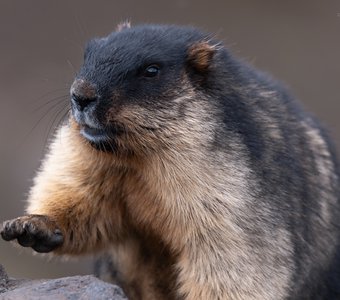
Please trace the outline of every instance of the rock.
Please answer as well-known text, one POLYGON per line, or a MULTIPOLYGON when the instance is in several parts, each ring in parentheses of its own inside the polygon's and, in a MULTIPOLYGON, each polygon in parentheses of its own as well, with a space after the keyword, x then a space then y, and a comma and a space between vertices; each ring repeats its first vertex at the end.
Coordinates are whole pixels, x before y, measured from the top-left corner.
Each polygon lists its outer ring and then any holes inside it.
POLYGON ((46 280, 17 280, 9 278, 0 264, 0 299, 13 300, 28 300, 33 299, 40 300, 44 299, 67 300, 75 300, 79 299, 84 300, 103 300, 109 299, 116 300, 122 300, 127 299, 123 292, 119 287, 102 281, 93 276, 81 276, 67 277, 58 279, 46 280))
POLYGON ((7 290, 8 278, 7 274, 4 269, 2 265, 0 265, 0 293, 2 293, 6 291, 7 290))

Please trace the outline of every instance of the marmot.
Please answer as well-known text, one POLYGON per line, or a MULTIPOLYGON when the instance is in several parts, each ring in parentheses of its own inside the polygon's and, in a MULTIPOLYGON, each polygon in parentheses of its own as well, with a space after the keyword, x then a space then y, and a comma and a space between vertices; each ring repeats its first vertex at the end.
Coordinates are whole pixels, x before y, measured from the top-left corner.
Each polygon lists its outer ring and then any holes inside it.
POLYGON ((210 35, 194 28, 165 25, 142 25, 131 27, 125 23, 107 37, 93 39, 86 47, 83 64, 71 88, 71 111, 68 123, 59 129, 32 187, 28 201, 27 215, 4 223, 1 235, 6 240, 16 239, 23 247, 31 247, 38 252, 50 252, 60 255, 76 255, 105 251, 108 267, 101 265, 99 269, 108 269, 113 280, 120 284, 130 299, 269 299, 340 299, 339 204, 340 193, 339 168, 331 142, 322 126, 294 100, 279 83, 237 59, 210 35))

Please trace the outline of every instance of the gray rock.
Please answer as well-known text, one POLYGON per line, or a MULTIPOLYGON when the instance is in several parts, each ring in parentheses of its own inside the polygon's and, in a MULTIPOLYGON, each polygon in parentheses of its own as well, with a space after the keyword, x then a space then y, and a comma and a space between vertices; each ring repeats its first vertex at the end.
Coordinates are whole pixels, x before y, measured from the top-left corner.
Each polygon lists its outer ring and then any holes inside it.
POLYGON ((0 299, 13 300, 28 300, 32 299, 37 300, 44 299, 67 300, 97 300, 125 300, 127 299, 123 292, 119 287, 102 281, 92 276, 81 276, 67 277, 58 279, 46 280, 37 280, 33 281, 29 280, 17 280, 9 278, 0 264, 0 299))
POLYGON ((2 265, 0 265, 0 293, 2 293, 6 291, 7 290, 8 278, 7 274, 4 269, 2 265))

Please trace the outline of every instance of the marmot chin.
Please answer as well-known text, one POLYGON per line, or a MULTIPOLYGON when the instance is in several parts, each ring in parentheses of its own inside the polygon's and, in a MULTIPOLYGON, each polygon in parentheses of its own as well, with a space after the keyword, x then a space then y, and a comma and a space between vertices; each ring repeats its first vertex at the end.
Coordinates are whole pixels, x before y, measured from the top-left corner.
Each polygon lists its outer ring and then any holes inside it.
POLYGON ((4 240, 17 240, 23 247, 31 247, 38 252, 51 252, 58 255, 76 255, 106 251, 105 257, 98 266, 99 273, 109 272, 111 279, 122 287, 130 299, 260 299, 340 299, 339 202, 340 192, 339 169, 334 150, 325 131, 313 117, 304 111, 282 86, 265 75, 233 57, 229 51, 209 35, 190 27, 147 25, 131 27, 126 23, 106 37, 94 39, 87 44, 83 64, 71 88, 71 111, 68 123, 59 129, 32 187, 28 200, 27 215, 4 223, 1 234, 4 240))

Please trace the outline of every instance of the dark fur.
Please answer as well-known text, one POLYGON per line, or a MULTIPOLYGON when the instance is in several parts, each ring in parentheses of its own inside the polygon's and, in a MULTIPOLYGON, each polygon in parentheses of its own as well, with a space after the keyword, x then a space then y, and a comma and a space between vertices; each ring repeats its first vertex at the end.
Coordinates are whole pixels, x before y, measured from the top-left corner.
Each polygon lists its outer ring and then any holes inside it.
MULTIPOLYGON (((187 241, 188 249, 211 247, 204 258, 208 262, 215 254, 221 256, 221 263, 210 273, 198 268, 210 283, 210 278, 224 278, 236 290, 226 291, 223 282, 216 283, 220 289, 198 292, 197 295, 212 295, 216 298, 238 297, 244 299, 266 295, 266 299, 274 295, 272 290, 267 292, 243 289, 243 276, 248 275, 238 270, 238 263, 247 271, 247 263, 223 256, 228 251, 228 226, 221 221, 221 232, 200 220, 227 220, 241 230, 245 237, 240 245, 247 245, 244 256, 256 261, 255 269, 272 264, 274 281, 279 285, 283 278, 288 282, 284 292, 280 291, 279 299, 340 299, 340 200, 339 167, 334 148, 326 132, 314 118, 303 110, 300 105, 280 84, 233 57, 231 53, 207 35, 189 27, 147 25, 134 27, 124 26, 104 39, 93 39, 86 48, 84 62, 73 87, 73 118, 80 129, 92 122, 105 138, 92 138, 90 133, 84 135, 96 149, 122 162, 122 172, 118 182, 138 184, 128 189, 131 193, 141 189, 146 209, 153 209, 159 198, 147 198, 150 187, 144 188, 144 161, 159 154, 160 160, 173 166, 180 164, 174 153, 193 161, 198 169, 201 163, 192 149, 204 155, 212 168, 224 167, 225 189, 219 193, 218 183, 212 178, 203 184, 220 195, 230 191, 230 199, 236 189, 245 205, 238 211, 232 211, 233 200, 212 195, 198 201, 203 205, 188 209, 188 221, 193 221, 197 235, 187 241), (151 65, 158 65, 160 72, 154 77, 145 76, 146 68, 151 65), (228 181, 235 174, 244 174, 239 186, 228 181), (120 115, 127 111, 137 118, 129 123, 120 115), (191 127, 187 120, 194 121, 203 128, 199 133, 191 127), (278 248, 271 253, 271 245, 275 245, 278 238, 278 248), (79 101, 87 101, 82 109, 79 105, 79 101), (187 99, 176 102, 178 98, 186 95, 187 99), (287 269, 289 274, 275 273, 287 269), (243 182, 248 191, 241 190, 243 182), (134 106, 142 110, 134 111, 134 106), (191 142, 192 134, 196 138, 191 142)), ((123 225, 132 240, 138 240, 140 265, 149 266, 149 274, 154 274, 153 286, 164 299, 186 297, 187 290, 176 291, 186 279, 179 280, 178 269, 173 268, 180 261, 182 248, 176 248, 167 238, 167 228, 181 211, 181 204, 177 205, 178 212, 157 210, 160 215, 134 218, 134 207, 126 200, 129 196, 124 187, 111 193, 121 200, 123 225)), ((132 298, 137 299, 141 293, 138 282, 127 282, 120 274, 114 258, 109 256, 97 263, 97 272, 108 271, 109 277, 123 286, 132 298)), ((254 282, 268 280, 268 268, 253 275, 254 282)), ((192 268, 199 264, 202 258, 199 253, 192 253, 192 268)), ((61 225, 66 244, 69 240, 67 225, 61 225)), ((195 170, 186 169, 188 178, 194 177, 195 170)), ((85 252, 66 248, 61 253, 85 252)), ((72 242, 78 234, 72 228, 72 242)), ((179 235, 185 228, 176 228, 179 235)), ((105 155, 98 151, 94 155, 105 155)), ((185 205, 191 205, 192 198, 185 205)))
MULTIPOLYGON (((241 159, 250 160, 253 171, 257 176, 261 190, 257 197, 259 202, 254 208, 254 215, 261 215, 261 205, 269 205, 272 209, 271 220, 266 220, 268 227, 286 227, 293 235, 295 267, 291 283, 291 299, 333 299, 340 297, 339 250, 335 251, 334 256, 329 258, 329 265, 317 266, 310 257, 316 247, 329 247, 325 245, 315 245, 314 240, 315 235, 331 235, 335 245, 339 243, 339 202, 334 208, 331 223, 325 228, 314 225, 319 221, 319 213, 320 201, 327 201, 320 193, 325 188, 310 181, 310 176, 318 176, 314 161, 319 159, 311 154, 310 146, 300 125, 300 120, 307 120, 311 127, 319 128, 328 145, 332 160, 336 167, 337 176, 333 183, 333 189, 326 192, 340 196, 338 167, 333 147, 325 131, 312 117, 302 110, 299 104, 278 84, 263 74, 253 70, 243 63, 234 59, 229 52, 223 49, 216 54, 205 74, 198 74, 186 63, 187 55, 186 49, 195 42, 203 40, 205 36, 193 29, 174 27, 146 27, 140 26, 122 36, 113 32, 108 41, 95 40, 89 44, 85 53, 85 63, 79 76, 97 84, 100 90, 110 95, 112 87, 121 89, 124 93, 124 101, 135 101, 144 106, 151 106, 153 110, 164 107, 170 110, 171 102, 171 94, 179 94, 182 88, 181 73, 185 69, 195 86, 203 94, 214 100, 220 109, 220 128, 216 128, 214 145, 201 145, 213 153, 218 149, 228 149, 228 137, 235 132, 241 136, 243 142, 247 147, 247 151, 241 159), (159 63, 165 70, 161 81, 152 83, 135 81, 130 79, 150 63, 159 63), (262 118, 258 108, 267 113, 274 121, 283 134, 281 143, 267 135, 268 124, 262 118), (260 96, 259 91, 275 91, 276 97, 264 98, 260 96), (116 44, 125 44, 123 49, 113 50, 116 44), (137 55, 131 56, 135 49, 139 50, 137 55), (311 268, 308 272, 304 271, 307 267, 311 268)), ((251 237, 253 228, 248 223, 244 229, 249 231, 251 237)), ((252 242, 255 246, 262 243, 254 238, 252 242)))

